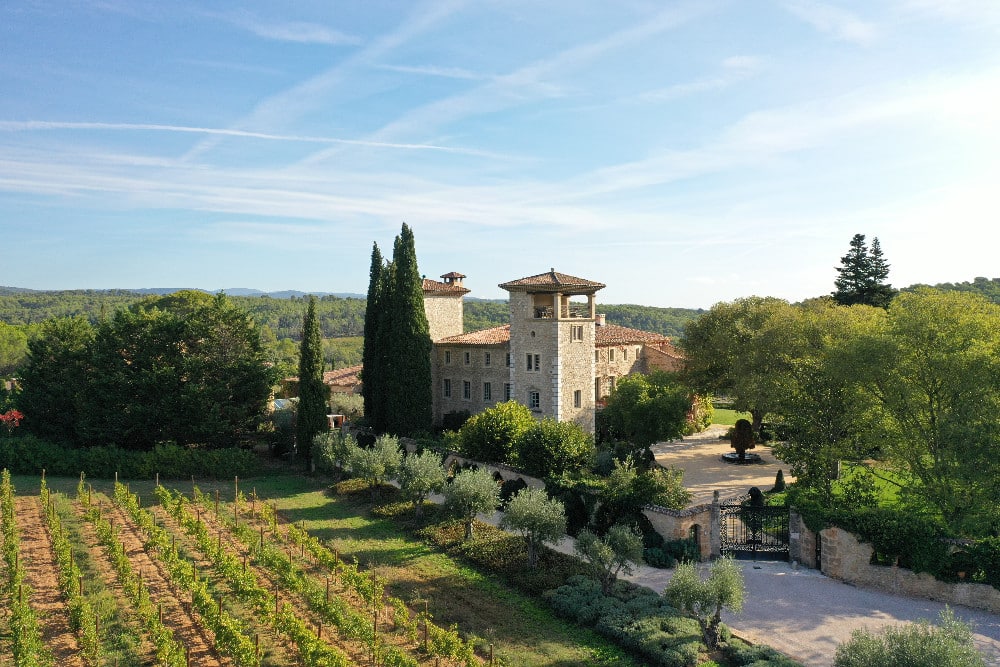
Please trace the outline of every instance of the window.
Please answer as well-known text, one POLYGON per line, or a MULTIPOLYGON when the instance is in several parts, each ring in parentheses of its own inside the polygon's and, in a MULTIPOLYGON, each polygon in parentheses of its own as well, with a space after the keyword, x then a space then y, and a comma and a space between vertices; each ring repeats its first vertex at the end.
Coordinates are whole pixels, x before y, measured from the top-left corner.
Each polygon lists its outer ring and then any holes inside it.
POLYGON ((615 389, 616 385, 616 377, 614 376, 610 376, 609 379, 609 388, 612 393, 615 389))
POLYGON ((594 355, 594 359, 595 363, 600 361, 600 350, 595 349, 594 355))
POLYGON ((536 372, 540 371, 540 355, 528 353, 526 356, 526 367, 527 371, 532 372, 536 372))
POLYGON ((490 382, 485 382, 483 385, 483 401, 492 401, 492 386, 490 382))
POLYGON ((512 385, 509 383, 504 383, 504 401, 510 401, 512 396, 512 385))
POLYGON ((628 348, 624 348, 623 351, 623 361, 628 361, 628 348))
POLYGON ((484 352, 484 366, 491 366, 491 353, 489 352, 484 352))
POLYGON ((470 365, 471 363, 471 352, 467 351, 464 354, 464 364, 466 365, 470 365))
POLYGON ((451 379, 443 379, 443 395, 446 399, 451 397, 451 379))
POLYGON ((615 360, 615 349, 613 348, 609 348, 608 353, 608 358, 609 362, 614 362, 615 360))
POLYGON ((506 353, 506 366, 510 368, 513 364, 512 363, 512 358, 510 352, 506 353))
POLYGON ((583 325, 573 325, 571 329, 571 341, 583 341, 583 325))
POLYGON ((451 363, 451 351, 449 350, 445 350, 444 355, 444 361, 446 365, 450 365, 451 363))
POLYGON ((463 399, 467 400, 471 399, 471 381, 463 381, 463 399))
POLYGON ((529 391, 529 409, 536 410, 540 409, 540 395, 538 391, 529 391))
POLYGON ((582 405, 582 390, 575 390, 573 396, 573 402, 575 408, 580 408, 582 405))

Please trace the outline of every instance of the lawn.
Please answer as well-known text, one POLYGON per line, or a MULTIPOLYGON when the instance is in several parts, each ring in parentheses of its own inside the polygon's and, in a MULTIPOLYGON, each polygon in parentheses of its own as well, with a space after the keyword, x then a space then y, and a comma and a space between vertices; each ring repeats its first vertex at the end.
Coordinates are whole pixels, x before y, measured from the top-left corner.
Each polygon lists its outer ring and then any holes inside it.
POLYGON ((713 417, 712 422, 715 424, 734 426, 738 419, 751 419, 749 412, 740 412, 726 408, 715 408, 713 411, 713 417))

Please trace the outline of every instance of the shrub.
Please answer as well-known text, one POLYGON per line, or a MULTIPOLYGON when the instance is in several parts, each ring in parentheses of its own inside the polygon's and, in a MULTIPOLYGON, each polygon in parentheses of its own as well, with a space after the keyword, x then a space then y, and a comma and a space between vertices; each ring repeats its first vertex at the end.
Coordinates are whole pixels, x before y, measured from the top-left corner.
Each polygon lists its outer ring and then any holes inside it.
POLYGON ((188 479, 192 476, 226 479, 234 476, 247 477, 260 473, 260 461, 253 452, 238 448, 228 448, 207 450, 181 446, 171 443, 159 443, 150 451, 123 450, 113 447, 95 447, 76 449, 54 444, 30 435, 12 438, 0 438, 0 468, 8 468, 12 473, 38 475, 43 468, 52 476, 77 476, 81 472, 92 478, 113 478, 116 472, 126 479, 151 479, 158 473, 163 479, 188 479))
POLYGON ((514 458, 514 446, 519 437, 536 423, 528 407, 515 401, 508 401, 496 405, 470 418, 459 430, 458 437, 460 451, 467 456, 481 462, 511 463, 514 458))
POLYGON ((549 417, 532 425, 518 437, 515 446, 515 463, 528 474, 540 478, 580 469, 592 463, 595 451, 592 437, 577 424, 570 422, 559 422, 549 417))
POLYGON ((941 612, 939 625, 934 626, 925 621, 887 628, 877 635, 864 630, 855 630, 850 640, 837 647, 834 663, 835 667, 868 667, 875 664, 881 667, 985 667, 985 659, 975 648, 969 626, 956 619, 952 611, 947 608, 941 612))
POLYGON ((784 478, 783 471, 779 469, 775 477, 775 481, 772 489, 771 490, 772 493, 780 493, 786 490, 786 483, 784 478))

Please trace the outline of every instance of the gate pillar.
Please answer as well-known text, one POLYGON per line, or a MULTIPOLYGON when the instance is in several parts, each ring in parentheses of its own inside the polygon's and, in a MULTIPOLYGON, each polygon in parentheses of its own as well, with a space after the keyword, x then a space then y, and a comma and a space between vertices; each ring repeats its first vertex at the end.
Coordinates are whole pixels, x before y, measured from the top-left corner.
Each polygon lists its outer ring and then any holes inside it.
POLYGON ((710 558, 715 559, 721 556, 721 517, 719 491, 716 489, 713 493, 713 498, 711 506, 710 525, 710 558))

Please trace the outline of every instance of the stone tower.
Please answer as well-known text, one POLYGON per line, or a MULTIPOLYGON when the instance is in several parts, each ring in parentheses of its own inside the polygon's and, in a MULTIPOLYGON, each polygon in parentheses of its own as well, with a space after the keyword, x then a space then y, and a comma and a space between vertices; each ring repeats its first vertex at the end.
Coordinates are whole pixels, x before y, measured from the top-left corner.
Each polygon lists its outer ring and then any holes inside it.
POLYGON ((573 421, 589 432, 594 432, 594 400, 595 294, 604 284, 552 271, 505 283, 498 285, 509 292, 510 318, 510 380, 512 387, 512 398, 528 406, 538 418, 551 417, 561 421, 573 421))
POLYGON ((464 295, 471 291, 463 287, 463 280, 466 276, 457 272, 451 272, 441 276, 443 282, 424 278, 422 282, 424 297, 425 312, 428 321, 430 337, 432 341, 464 333, 464 295))

